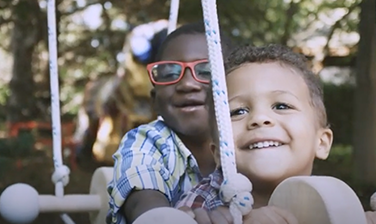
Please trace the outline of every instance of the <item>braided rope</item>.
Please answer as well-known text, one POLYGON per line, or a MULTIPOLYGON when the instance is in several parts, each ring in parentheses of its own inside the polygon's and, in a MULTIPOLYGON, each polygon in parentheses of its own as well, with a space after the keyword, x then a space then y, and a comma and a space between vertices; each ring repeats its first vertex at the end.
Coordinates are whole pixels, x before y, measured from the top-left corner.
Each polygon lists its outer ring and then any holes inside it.
POLYGON ((250 212, 252 208, 253 200, 251 193, 252 189, 252 184, 246 177, 238 173, 236 169, 233 136, 230 116, 229 115, 229 109, 225 76, 222 54, 218 19, 215 0, 202 0, 202 3, 207 42, 208 46, 210 63, 212 75, 212 88, 215 110, 215 114, 218 126, 220 147, 220 157, 224 181, 221 187, 220 194, 223 201, 227 203, 230 202, 230 211, 234 218, 234 224, 242 224, 242 216, 250 212))
POLYGON ((179 4, 179 0, 171 0, 170 7, 170 11, 168 25, 168 29, 167 34, 169 34, 175 30, 176 28, 178 18, 179 4))
MULTIPOLYGON (((48 42, 49 56, 50 78, 51 100, 52 133, 53 141, 53 160, 55 171, 52 176, 52 180, 55 185, 55 193, 57 197, 64 197, 64 188, 69 182, 69 168, 63 164, 62 159, 61 136, 60 104, 59 93, 58 73, 57 54, 56 13, 56 7, 55 0, 48 0, 48 7, 47 11, 48 21, 48 42)), ((67 224, 75 224, 67 214, 61 214, 62 220, 67 224)))

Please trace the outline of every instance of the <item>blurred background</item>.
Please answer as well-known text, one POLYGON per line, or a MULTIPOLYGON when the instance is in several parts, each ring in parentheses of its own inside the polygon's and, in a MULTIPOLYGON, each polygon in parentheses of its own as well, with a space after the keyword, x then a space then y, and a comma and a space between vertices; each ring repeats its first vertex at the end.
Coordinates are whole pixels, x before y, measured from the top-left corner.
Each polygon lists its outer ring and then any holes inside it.
MULTIPOLYGON (((88 193, 91 175, 97 166, 112 165, 111 156, 125 132, 138 125, 155 119, 150 102, 149 94, 151 87, 144 65, 151 61, 160 43, 166 35, 166 30, 170 1, 160 0, 57 0, 58 56, 63 149, 64 161, 71 169, 70 181, 65 193, 88 193)), ((313 174, 334 176, 343 180, 353 188, 361 200, 365 209, 369 209, 369 198, 376 190, 376 7, 375 0, 235 0, 217 0, 221 29, 235 41, 259 46, 271 43, 284 44, 307 56, 312 69, 321 77, 325 87, 325 99, 329 120, 335 136, 333 149, 328 161, 316 161, 313 174)), ((0 193, 9 185, 18 182, 28 183, 44 194, 54 194, 54 186, 50 180, 53 171, 52 156, 51 122, 46 0, 0 0, 0 193)), ((202 20, 201 0, 180 0, 179 19, 180 24, 202 20)), ((63 224, 57 214, 40 215, 35 223, 63 224)), ((88 214, 73 214, 73 219, 78 223, 88 223, 88 214)), ((0 223, 5 223, 0 217, 0 223)))

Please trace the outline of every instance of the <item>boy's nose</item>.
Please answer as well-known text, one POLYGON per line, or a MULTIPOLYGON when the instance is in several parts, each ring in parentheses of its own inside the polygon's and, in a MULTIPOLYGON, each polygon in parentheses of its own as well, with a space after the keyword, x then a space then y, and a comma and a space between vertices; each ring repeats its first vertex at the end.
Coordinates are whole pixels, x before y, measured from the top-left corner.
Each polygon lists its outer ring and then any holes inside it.
POLYGON ((202 88, 202 84, 195 80, 192 73, 191 69, 187 68, 184 73, 182 79, 177 83, 176 90, 179 92, 185 92, 200 91, 202 88))
POLYGON ((273 126, 274 124, 274 122, 272 118, 265 113, 254 113, 250 118, 247 126, 248 126, 249 129, 254 129, 259 127, 268 126, 273 126))

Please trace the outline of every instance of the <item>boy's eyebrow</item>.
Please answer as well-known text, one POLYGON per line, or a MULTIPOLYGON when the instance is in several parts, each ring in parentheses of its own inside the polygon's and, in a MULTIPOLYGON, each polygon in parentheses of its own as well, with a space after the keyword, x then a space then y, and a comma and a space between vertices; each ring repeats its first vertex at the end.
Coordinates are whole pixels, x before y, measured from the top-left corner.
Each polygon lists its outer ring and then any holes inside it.
POLYGON ((294 94, 288 91, 282 90, 274 90, 276 91, 272 91, 272 93, 279 94, 286 94, 291 95, 297 99, 299 100, 299 98, 294 94))
POLYGON ((238 94, 228 99, 228 101, 240 100, 244 100, 244 97, 246 99, 249 97, 246 95, 242 95, 238 94))
MULTIPOLYGON (((297 100, 301 100, 296 95, 289 91, 283 90, 275 90, 268 93, 270 94, 277 95, 281 95, 285 94, 290 95, 297 99, 297 100)), ((238 94, 234 96, 229 98, 228 101, 238 101, 238 100, 242 101, 246 99, 248 99, 248 95, 240 94, 238 94)))

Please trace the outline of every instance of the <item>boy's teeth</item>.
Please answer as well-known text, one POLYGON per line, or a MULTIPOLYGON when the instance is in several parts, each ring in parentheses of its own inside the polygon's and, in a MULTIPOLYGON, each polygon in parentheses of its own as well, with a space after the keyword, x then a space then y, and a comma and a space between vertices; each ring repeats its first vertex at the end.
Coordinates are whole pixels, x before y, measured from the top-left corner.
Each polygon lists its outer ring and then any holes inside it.
POLYGON ((273 141, 266 141, 262 142, 258 142, 253 144, 248 147, 251 149, 257 149, 264 148, 272 146, 276 147, 282 145, 282 143, 273 141))

